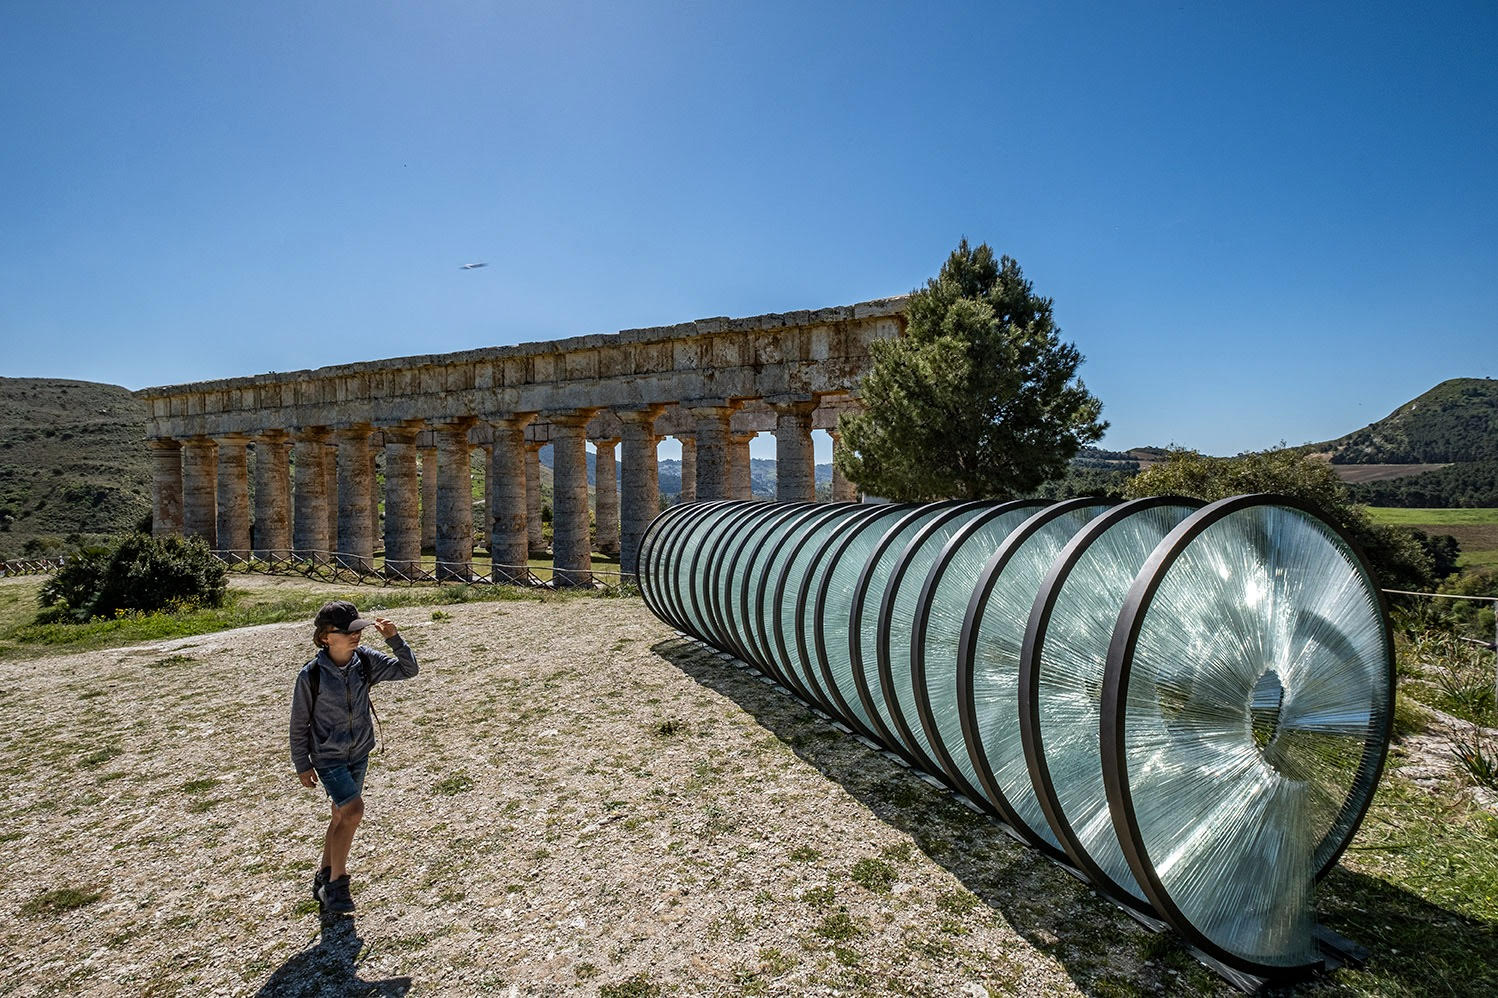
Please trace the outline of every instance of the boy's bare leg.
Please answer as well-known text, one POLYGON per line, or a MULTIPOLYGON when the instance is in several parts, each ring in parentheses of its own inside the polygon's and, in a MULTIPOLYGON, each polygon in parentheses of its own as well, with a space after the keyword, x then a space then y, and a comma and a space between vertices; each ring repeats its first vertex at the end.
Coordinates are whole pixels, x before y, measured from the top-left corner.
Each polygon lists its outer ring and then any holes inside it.
POLYGON ((341 807, 334 806, 330 823, 326 834, 322 859, 322 866, 331 868, 330 879, 336 879, 347 874, 347 861, 352 841, 363 814, 362 797, 356 797, 341 807))
POLYGON ((338 815, 338 807, 330 804, 330 824, 325 834, 324 844, 318 869, 327 869, 331 867, 331 858, 330 845, 333 835, 333 831, 338 815))

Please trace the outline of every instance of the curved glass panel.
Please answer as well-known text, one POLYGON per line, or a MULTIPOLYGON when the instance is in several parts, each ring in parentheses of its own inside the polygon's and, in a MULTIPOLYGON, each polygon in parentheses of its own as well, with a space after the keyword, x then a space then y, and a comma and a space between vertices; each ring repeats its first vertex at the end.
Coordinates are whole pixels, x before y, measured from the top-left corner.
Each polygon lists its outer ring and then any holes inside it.
POLYGON ((700 552, 716 538, 719 527, 739 510, 733 502, 725 502, 699 518, 683 533, 674 548, 674 561, 676 606, 687 631, 712 644, 712 636, 706 627, 693 594, 697 581, 694 571, 700 552))
POLYGON ((842 515, 838 506, 812 506, 809 510, 781 523, 771 534, 752 564, 746 581, 745 612, 752 639, 767 664, 793 676, 789 661, 777 648, 777 635, 774 629, 774 617, 778 601, 776 587, 781 577, 785 560, 790 557, 796 546, 817 524, 842 515))
POLYGON ((773 503, 753 502, 746 507, 746 513, 735 522, 732 529, 725 532, 721 545, 714 549, 704 569, 706 614, 720 645, 744 661, 750 661, 739 635, 728 626, 728 601, 725 597, 735 580, 732 575, 744 546, 753 540, 755 528, 777 511, 773 503))
POLYGON ((1119 612, 1138 573, 1161 540, 1200 505, 1169 504, 1138 509, 1109 524, 1099 535, 1090 527, 1079 552, 1074 541, 1065 551, 1075 559, 1063 577, 1036 601, 1049 598, 1050 612, 1043 622, 1031 617, 1037 632, 1027 672, 1035 699, 1024 708, 1032 711, 1039 751, 1031 750, 1032 777, 1042 794, 1051 793, 1062 815, 1062 827, 1052 829, 1070 852, 1079 848, 1097 869, 1087 870, 1094 878, 1100 872, 1116 889, 1147 905, 1145 895, 1129 868, 1111 819, 1102 772, 1099 737, 1103 686, 1109 648, 1119 612))
POLYGON ((1107 509, 1107 504, 1091 503, 1074 506, 1058 514, 1055 506, 1036 516, 1047 518, 1016 543, 999 567, 986 600, 978 609, 972 649, 970 703, 963 707, 969 711, 975 743, 968 746, 981 777, 991 776, 980 785, 991 793, 995 788, 1031 833, 1060 852, 1061 847, 1044 816, 1034 790, 1021 744, 1018 693, 1019 654, 1030 611, 1045 575, 1064 545, 1093 518, 1107 509))
POLYGON ((920 662, 915 664, 915 695, 925 700, 926 711, 921 715, 924 737, 955 783, 963 784, 972 796, 981 798, 980 781, 965 748, 958 704, 957 665, 958 645, 967 607, 984 565, 1010 534, 1031 517, 1041 503, 1018 505, 962 528, 943 552, 944 560, 934 564, 922 589, 932 592, 925 605, 924 633, 920 645, 920 662))
POLYGON ((1145 863, 1180 916, 1212 944, 1240 959, 1271 967, 1298 966, 1315 960, 1311 885, 1349 840, 1370 799, 1387 742, 1391 708, 1392 655, 1380 595, 1356 554, 1332 528, 1305 511, 1285 505, 1252 505, 1220 516, 1209 506, 1177 531, 1208 523, 1155 578, 1156 587, 1139 620, 1119 620, 1139 628, 1117 700, 1120 773, 1125 777, 1145 863))
POLYGON ((813 525, 789 552, 784 588, 778 594, 778 599, 770 610, 774 632, 774 647, 777 657, 800 681, 827 713, 846 719, 845 713, 829 693, 815 663, 815 632, 818 622, 812 605, 829 548, 844 531, 866 514, 866 508, 856 504, 843 504, 827 518, 813 525))
POLYGON ((894 732, 910 753, 935 772, 940 773, 943 768, 933 755, 918 714, 912 680, 911 643, 915 619, 920 609, 920 596, 928 571, 948 540, 977 516, 992 507, 988 504, 971 503, 954 510, 948 510, 933 522, 928 522, 900 555, 897 577, 886 590, 880 609, 881 626, 888 630, 877 646, 880 663, 878 688, 889 706, 894 732))
POLYGON ((768 649, 773 657, 823 709, 835 713, 810 666, 810 661, 798 650, 794 630, 798 607, 803 607, 816 591, 806 567, 830 535, 859 511, 856 503, 840 503, 818 517, 803 521, 794 536, 788 537, 779 552, 783 572, 773 573, 773 592, 767 592, 759 610, 759 619, 768 649))
POLYGON ((859 693, 853 671, 861 665, 853 660, 850 642, 851 613, 859 579, 869 558, 873 553, 887 527, 910 510, 908 506, 890 506, 875 507, 840 539, 828 557, 828 565, 816 592, 816 652, 821 673, 835 699, 857 718, 864 728, 877 735, 881 727, 871 717, 859 693))
POLYGON ((768 546, 783 535, 788 526, 807 510, 816 508, 811 504, 796 503, 782 506, 772 506, 773 514, 756 523, 751 534, 733 560, 722 596, 725 625, 737 638, 747 659, 763 671, 771 671, 772 667, 766 660, 767 656, 756 640, 753 618, 749 617, 747 604, 768 546))
POLYGON ((880 613, 888 583, 909 542, 928 524, 950 512, 953 503, 936 503, 916 507, 886 529, 868 556, 860 576, 861 587, 855 590, 850 611, 849 652, 857 694, 864 699, 866 712, 871 705, 881 734, 894 748, 906 749, 892 714, 892 706, 885 696, 879 675, 880 637, 879 631, 880 613))
POLYGON ((642 538, 637 563, 637 576, 642 596, 649 608, 659 617, 665 618, 659 596, 660 573, 654 570, 653 557, 659 550, 662 533, 683 513, 680 505, 670 507, 656 516, 651 522, 642 538))
POLYGON ((680 515, 662 529, 659 545, 652 550, 652 575, 659 577, 657 596, 668 622, 677 629, 686 632, 686 627, 677 600, 677 585, 681 574, 677 569, 676 562, 677 548, 683 535, 691 530, 700 518, 714 510, 715 504, 688 504, 682 507, 680 515))

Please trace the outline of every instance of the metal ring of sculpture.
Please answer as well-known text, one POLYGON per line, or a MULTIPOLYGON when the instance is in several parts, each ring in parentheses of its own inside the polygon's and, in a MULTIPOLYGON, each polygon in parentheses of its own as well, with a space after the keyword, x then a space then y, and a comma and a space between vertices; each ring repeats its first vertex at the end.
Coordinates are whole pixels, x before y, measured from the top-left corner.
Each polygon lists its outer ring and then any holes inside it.
POLYGON ((1111 898, 1147 912, 1150 905, 1134 878, 1113 829, 1103 779, 1099 741, 1103 687, 1108 651, 1121 605, 1144 562, 1173 527, 1204 504, 1196 500, 1166 496, 1124 503, 1095 518, 1071 539, 1055 559, 1032 606, 1020 657, 1018 693, 1021 744, 1041 809, 1071 862, 1111 898))
POLYGON ((1079 870, 1108 897, 1163 920, 1221 965, 1265 977, 1285 976, 1318 963, 1310 891, 1346 847, 1368 807, 1386 754, 1392 714, 1392 642, 1384 603, 1365 560, 1345 534, 1306 505, 1280 496, 1246 496, 1208 505, 1164 496, 1114 506, 1102 500, 894 505, 701 502, 672 507, 654 520, 640 542, 640 584, 647 606, 665 622, 759 669, 805 701, 903 756, 1001 817, 1025 841, 1079 870))
POLYGON ((1100 726, 1102 768, 1113 823, 1130 868, 1155 910, 1199 948, 1230 966, 1269 977, 1317 965, 1311 889, 1345 850, 1372 801, 1391 734, 1394 695, 1393 643, 1386 605, 1366 558, 1347 534, 1305 503, 1282 497, 1241 496, 1215 502, 1188 517, 1159 543, 1128 592, 1110 643, 1100 726))

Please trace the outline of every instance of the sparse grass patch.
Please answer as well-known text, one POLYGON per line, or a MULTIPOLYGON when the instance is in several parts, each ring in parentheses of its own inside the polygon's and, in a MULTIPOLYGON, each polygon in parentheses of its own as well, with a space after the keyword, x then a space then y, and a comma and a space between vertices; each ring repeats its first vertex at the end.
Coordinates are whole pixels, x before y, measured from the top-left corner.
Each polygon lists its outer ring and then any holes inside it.
POLYGON ((1471 736, 1457 739, 1453 753, 1463 768, 1475 783, 1490 790, 1498 790, 1498 745, 1483 737, 1478 731, 1474 730, 1471 736))
POLYGON ((202 778, 188 781, 182 785, 181 789, 188 794, 200 794, 220 785, 221 781, 215 778, 202 778))
POLYGON ((855 863, 850 872, 850 879, 871 892, 885 894, 889 893, 897 878, 895 868, 889 863, 879 859, 865 858, 855 863))
POLYGON ((907 840, 884 847, 881 851, 882 856, 896 862, 908 862, 914 854, 914 844, 907 840))
POLYGON ((1429 726, 1432 716, 1430 712, 1405 693, 1403 689, 1397 689, 1395 698, 1393 716, 1393 732, 1395 739, 1401 739, 1425 731, 1429 726))
POLYGON ((901 781, 890 786, 886 789, 885 796, 891 805, 902 810, 906 810, 916 807, 928 799, 922 784, 911 785, 901 781))
POLYGON ((471 790, 475 784, 472 779, 467 773, 457 773, 444 778, 433 785, 434 792, 446 796, 454 796, 471 790))
POLYGON ((79 761, 82 766, 91 768, 99 766, 123 754, 123 749, 117 746, 104 746, 82 757, 79 761))
POLYGON ((813 862, 817 860, 821 857, 821 853, 812 847, 803 845, 795 848, 789 854, 789 859, 795 862, 813 862))
POLYGON ((959 916, 967 913, 978 907, 980 903, 979 899, 969 890, 961 887, 941 892, 936 896, 936 901, 941 910, 949 914, 959 916))
POLYGON ((90 890, 68 887, 50 890, 36 896, 23 903, 19 910, 22 915, 33 917, 55 916, 84 907, 103 897, 103 890, 90 890))
POLYGON ((835 891, 831 885, 824 885, 808 889, 800 895, 800 900, 814 907, 824 908, 831 907, 835 900, 835 891))
POLYGON ((194 656, 179 654, 174 654, 147 664, 146 668, 168 668, 188 664, 195 661, 194 656))
POLYGON ((786 973, 795 968, 798 962, 794 956, 786 953, 775 947, 764 947, 759 952, 759 963, 760 973, 776 976, 786 973))
POLYGON ((841 910, 822 917, 814 931, 824 938, 834 942, 843 942, 851 940, 862 934, 862 926, 850 915, 845 911, 841 910))

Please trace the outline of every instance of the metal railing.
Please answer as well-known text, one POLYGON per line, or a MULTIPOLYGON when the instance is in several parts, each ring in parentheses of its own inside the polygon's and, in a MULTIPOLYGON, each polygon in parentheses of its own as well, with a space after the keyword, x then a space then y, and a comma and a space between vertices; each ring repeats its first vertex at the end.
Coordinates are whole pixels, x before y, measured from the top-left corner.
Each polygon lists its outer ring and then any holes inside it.
POLYGON ((1478 639, 1462 637, 1460 640, 1495 652, 1494 673, 1494 685, 1495 703, 1498 703, 1498 597, 1439 593, 1430 593, 1385 589, 1384 593, 1392 595, 1449 599, 1491 603, 1494 611, 1494 640, 1489 642, 1478 639))
POLYGON ((26 575, 49 574, 60 570, 66 560, 64 556, 47 558, 25 558, 6 561, 0 561, 0 577, 9 577, 26 575))

